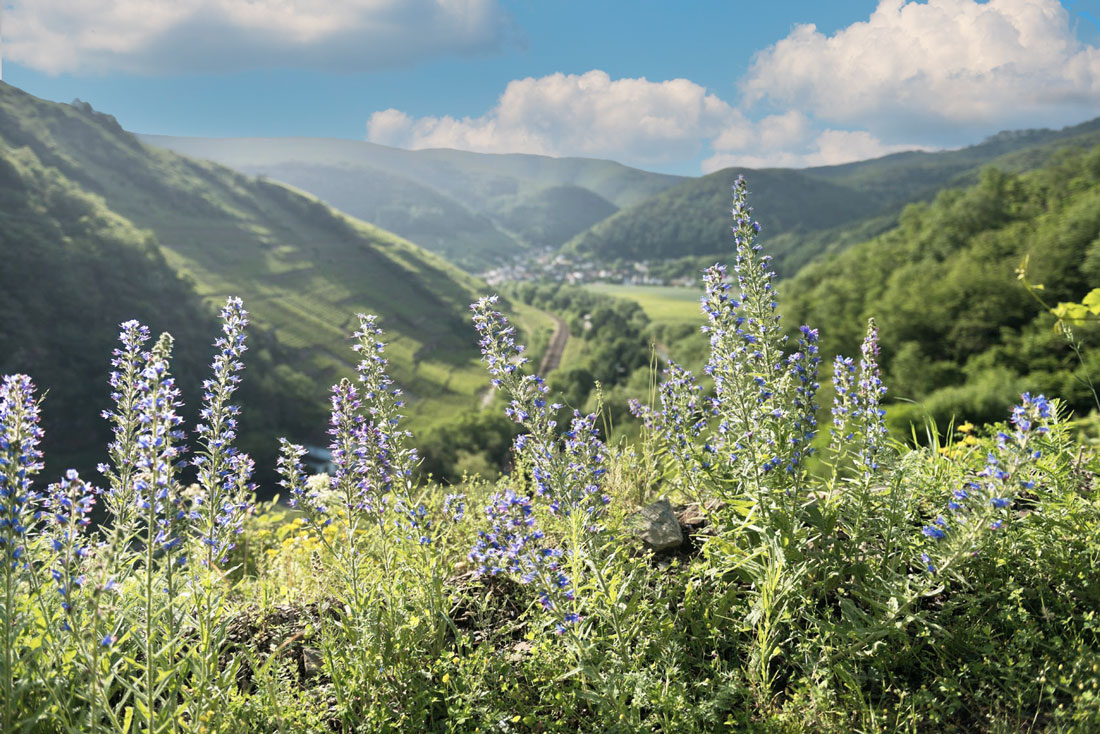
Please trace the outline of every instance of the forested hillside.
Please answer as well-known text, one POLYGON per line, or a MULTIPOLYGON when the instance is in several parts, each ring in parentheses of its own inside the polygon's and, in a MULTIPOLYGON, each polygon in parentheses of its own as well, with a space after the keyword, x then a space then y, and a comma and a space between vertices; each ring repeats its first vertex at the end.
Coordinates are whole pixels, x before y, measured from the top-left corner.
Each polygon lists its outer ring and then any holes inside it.
MULTIPOLYGON (((860 325, 869 315, 879 320, 883 359, 893 399, 920 403, 895 405, 890 412, 896 427, 929 413, 943 424, 952 417, 985 421, 1001 414, 1019 392, 1028 389, 1060 396, 1080 412, 1096 407, 1092 393, 1082 379, 1100 377, 1100 359, 1095 350, 1084 350, 1084 367, 1053 325, 1053 319, 1016 278, 1016 269, 1029 257, 1028 280, 1044 285, 1043 298, 1050 303, 1078 300, 1100 281, 1100 145, 1086 152, 1067 150, 1042 169, 1021 175, 988 168, 972 188, 943 190, 933 202, 906 207, 897 228, 834 257, 817 261, 782 286, 784 309, 791 322, 819 325, 825 353, 852 352, 862 335, 860 325)), ((1083 327, 1074 333, 1086 345, 1097 345, 1097 334, 1083 327)))
MULTIPOLYGON (((378 313, 391 344, 390 359, 397 382, 406 390, 415 426, 433 423, 476 404, 485 383, 476 364, 476 342, 466 308, 485 287, 455 267, 388 232, 339 214, 320 202, 277 183, 252 179, 212 163, 200 162, 141 144, 110 117, 85 106, 44 102, 7 85, 0 85, 0 158, 3 162, 5 257, 3 307, 6 370, 28 370, 65 406, 99 405, 106 396, 106 361, 120 320, 137 316, 179 337, 181 383, 198 384, 214 336, 212 316, 228 295, 241 296, 254 319, 253 338, 279 352, 276 360, 258 347, 247 356, 251 370, 244 384, 270 380, 279 397, 264 398, 281 430, 294 434, 298 415, 279 417, 280 405, 291 403, 306 413, 325 403, 329 384, 352 371, 354 356, 347 349, 347 331, 357 311, 378 313), (258 363, 266 358, 273 362, 267 378, 258 363)), ((51 418, 50 435, 86 446, 102 444, 102 429, 90 435, 88 418, 70 419, 67 413, 51 418)), ((322 440, 320 423, 311 422, 310 437, 322 440)), ((262 409, 255 420, 269 422, 262 409)))
POLYGON ((352 216, 398 234, 468 270, 478 270, 488 263, 506 260, 524 249, 513 236, 503 231, 486 215, 475 212, 455 199, 406 177, 378 168, 366 170, 359 166, 325 165, 306 163, 286 163, 252 169, 254 173, 276 181, 286 182, 321 199, 327 204, 352 216))

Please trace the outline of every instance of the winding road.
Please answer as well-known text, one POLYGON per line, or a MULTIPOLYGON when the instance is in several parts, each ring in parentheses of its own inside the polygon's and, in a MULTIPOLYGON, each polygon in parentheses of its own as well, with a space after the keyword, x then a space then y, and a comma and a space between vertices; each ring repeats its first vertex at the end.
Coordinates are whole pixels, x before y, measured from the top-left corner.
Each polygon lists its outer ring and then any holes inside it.
POLYGON ((549 314, 554 321, 555 327, 548 347, 539 365, 538 374, 544 376, 553 370, 559 367, 565 347, 570 336, 567 324, 563 319, 554 314, 549 314))

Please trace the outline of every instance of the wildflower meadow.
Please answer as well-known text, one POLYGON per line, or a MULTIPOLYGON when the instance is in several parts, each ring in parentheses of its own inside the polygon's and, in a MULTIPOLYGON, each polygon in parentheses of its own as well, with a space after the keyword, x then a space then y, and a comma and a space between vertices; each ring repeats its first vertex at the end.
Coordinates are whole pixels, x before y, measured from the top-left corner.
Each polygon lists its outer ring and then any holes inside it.
POLYGON ((788 330, 743 178, 733 189, 733 263, 708 268, 700 318, 710 351, 700 375, 669 359, 631 409, 643 427, 638 440, 611 445, 605 416, 565 407, 531 366, 496 296, 471 306, 484 364, 503 411, 520 429, 506 476, 442 486, 421 474, 413 437, 402 424, 403 395, 387 374, 385 335, 376 317, 362 314, 352 340, 357 376, 331 388, 330 473, 309 475, 305 447, 280 438, 281 502, 257 502, 253 460, 234 446, 242 410, 233 396, 246 373, 248 314, 239 298, 226 301, 197 425, 185 426, 172 369, 173 337, 123 322, 107 375, 113 436, 97 476, 42 476, 40 413, 50 406, 28 375, 5 375, 0 392, 1 730, 5 732, 335 732, 1100 731, 1100 491, 1096 484, 1097 457, 1057 400, 1024 393, 1002 423, 981 427, 930 426, 907 437, 887 433, 877 325, 871 319, 859 354, 824 363, 818 349, 820 324, 788 330), (657 548, 647 535, 660 508, 674 540, 657 548))

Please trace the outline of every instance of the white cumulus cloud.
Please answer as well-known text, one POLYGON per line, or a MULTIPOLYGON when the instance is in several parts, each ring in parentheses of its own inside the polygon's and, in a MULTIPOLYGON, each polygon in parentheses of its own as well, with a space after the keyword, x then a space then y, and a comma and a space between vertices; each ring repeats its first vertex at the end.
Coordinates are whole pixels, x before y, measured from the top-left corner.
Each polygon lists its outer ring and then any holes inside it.
POLYGON ((258 68, 312 67, 346 71, 369 70, 406 64, 431 56, 485 52, 499 47, 514 33, 510 19, 496 0, 16 0, 4 14, 4 55, 11 60, 48 73, 99 73, 118 71, 141 74, 219 72, 258 68))
POLYGON ((753 120, 699 85, 684 79, 656 82, 640 78, 611 79, 604 71, 595 70, 579 75, 560 74, 510 81, 495 107, 480 117, 414 117, 394 108, 373 113, 367 124, 367 139, 372 142, 411 149, 452 148, 490 153, 521 153, 609 158, 638 166, 674 163, 714 152, 702 161, 704 173, 733 165, 749 167, 799 167, 835 164, 870 158, 921 146, 883 143, 865 130, 816 130, 812 118, 795 109, 753 120))
POLYGON ((881 0, 869 18, 826 36, 811 25, 797 25, 786 37, 758 53, 739 85, 741 96, 727 101, 690 80, 650 81, 643 78, 612 79, 603 71, 515 80, 508 84, 495 108, 478 117, 411 117, 393 108, 374 114, 368 124, 368 140, 402 147, 450 147, 486 152, 512 152, 609 157, 640 167, 699 160, 705 173, 732 165, 749 167, 834 165, 908 150, 941 148, 967 144, 1002 129, 1075 124, 1100 111, 1100 49, 1077 38, 1078 21, 1056 0, 881 0))
POLYGON ((638 165, 669 163, 700 155, 705 140, 716 136, 740 116, 730 105, 689 80, 650 81, 644 78, 611 79, 605 71, 593 70, 583 74, 556 74, 510 81, 494 108, 481 117, 411 117, 393 108, 373 114, 367 124, 367 139, 373 142, 411 148, 445 147, 492 153, 531 153, 561 156, 605 157, 632 162, 638 165))
POLYGON ((759 53, 741 85, 745 103, 796 108, 829 125, 857 125, 878 136, 891 139, 961 135, 1011 127, 1070 124, 1096 113, 1100 100, 1100 49, 1078 41, 1068 12, 1055 0, 929 0, 925 3, 882 0, 867 21, 855 23, 827 37, 811 25, 798 25, 787 37, 759 53))
POLYGON ((768 117, 745 131, 738 144, 722 148, 719 144, 729 138, 721 138, 715 141, 716 153, 701 162, 704 174, 730 167, 759 168, 780 167, 797 168, 834 165, 876 158, 898 152, 929 148, 919 144, 886 144, 866 131, 828 129, 818 132, 807 129, 805 135, 796 140, 777 138, 777 131, 768 129, 768 117), (783 142, 769 144, 769 140, 783 142))

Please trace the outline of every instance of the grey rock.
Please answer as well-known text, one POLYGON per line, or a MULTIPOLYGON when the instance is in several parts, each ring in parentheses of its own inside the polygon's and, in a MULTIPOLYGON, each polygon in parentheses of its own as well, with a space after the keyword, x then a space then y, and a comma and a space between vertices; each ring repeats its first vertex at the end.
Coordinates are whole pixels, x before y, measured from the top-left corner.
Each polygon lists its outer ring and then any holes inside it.
POLYGON ((668 499, 663 498, 641 509, 629 519, 634 535, 644 542, 646 547, 655 552, 672 550, 682 546, 684 538, 678 519, 668 499))
POLYGON ((311 678, 323 672, 324 668, 324 659, 319 649, 312 647, 303 647, 301 651, 301 657, 300 674, 303 679, 311 678))

